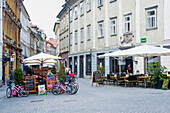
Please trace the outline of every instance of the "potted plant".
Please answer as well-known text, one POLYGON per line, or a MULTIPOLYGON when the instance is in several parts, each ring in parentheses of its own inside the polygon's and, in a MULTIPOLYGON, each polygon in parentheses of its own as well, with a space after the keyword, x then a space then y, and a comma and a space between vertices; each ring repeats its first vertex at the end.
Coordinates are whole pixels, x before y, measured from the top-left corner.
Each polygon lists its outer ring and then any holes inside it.
POLYGON ((23 84, 24 79, 24 75, 22 69, 19 67, 17 67, 14 71, 14 80, 16 85, 23 84))
POLYGON ((31 68, 29 67, 27 67, 27 75, 28 75, 32 76, 33 72, 31 68))
POLYGON ((63 63, 61 63, 61 67, 60 68, 58 78, 59 76, 59 80, 64 79, 62 80, 63 82, 66 81, 67 74, 65 72, 65 68, 63 63))
POLYGON ((101 71, 101 72, 104 77, 104 72, 105 70, 103 66, 97 65, 97 71, 101 71))
POLYGON ((56 74, 56 68, 57 67, 53 66, 51 72, 54 74, 56 74))
POLYGON ((150 78, 150 81, 154 84, 156 89, 161 89, 163 82, 164 79, 165 81, 166 77, 165 75, 164 77, 164 73, 165 69, 168 69, 166 67, 161 65, 160 62, 156 62, 151 65, 148 65, 147 69, 147 73, 152 74, 154 75, 150 78))

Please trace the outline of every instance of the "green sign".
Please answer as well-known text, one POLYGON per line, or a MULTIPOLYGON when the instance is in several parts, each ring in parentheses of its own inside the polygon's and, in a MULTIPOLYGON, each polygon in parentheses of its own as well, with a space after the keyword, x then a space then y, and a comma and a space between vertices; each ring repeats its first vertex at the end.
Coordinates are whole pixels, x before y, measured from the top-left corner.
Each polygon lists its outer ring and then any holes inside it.
POLYGON ((141 43, 146 43, 147 42, 146 38, 141 38, 141 43))

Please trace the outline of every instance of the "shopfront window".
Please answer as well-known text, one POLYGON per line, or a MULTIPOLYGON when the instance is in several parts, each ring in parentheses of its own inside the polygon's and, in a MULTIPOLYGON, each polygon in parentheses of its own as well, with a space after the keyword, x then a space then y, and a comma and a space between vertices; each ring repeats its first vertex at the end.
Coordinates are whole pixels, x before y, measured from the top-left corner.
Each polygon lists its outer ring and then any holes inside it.
POLYGON ((87 55, 86 58, 86 75, 91 75, 91 55, 87 55))
POLYGON ((77 68, 78 62, 77 61, 77 57, 74 57, 74 74, 77 75, 77 68))

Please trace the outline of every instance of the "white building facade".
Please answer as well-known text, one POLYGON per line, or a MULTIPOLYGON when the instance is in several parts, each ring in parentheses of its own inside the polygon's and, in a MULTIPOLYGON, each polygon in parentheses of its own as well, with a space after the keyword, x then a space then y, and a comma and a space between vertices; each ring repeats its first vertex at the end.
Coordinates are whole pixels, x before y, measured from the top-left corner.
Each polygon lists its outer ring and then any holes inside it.
MULTIPOLYGON (((144 62, 143 58, 137 57, 119 58, 124 60, 121 62, 116 58, 108 58, 110 57, 102 58, 98 58, 97 56, 102 54, 109 53, 114 51, 126 49, 134 47, 138 45, 148 44, 155 45, 167 48, 170 48, 170 43, 169 41, 170 37, 170 33, 168 29, 170 28, 170 14, 168 13, 170 5, 170 0, 160 0, 162 1, 154 0, 70 0, 66 2, 64 9, 68 10, 68 6, 70 9, 70 14, 69 21, 70 19, 69 43, 70 47, 69 56, 69 66, 76 75, 83 78, 89 78, 93 74, 92 72, 97 70, 97 66, 103 66, 105 69, 105 75, 113 72, 118 74, 119 70, 119 65, 121 65, 121 71, 126 72, 127 65, 130 63, 134 74, 138 69, 142 73, 144 73, 144 62)), ((170 58, 168 57, 159 57, 161 58, 155 56, 154 58, 161 61, 162 65, 167 66, 170 71, 170 66, 168 62, 167 62, 170 58)), ((64 25, 61 19, 60 26, 64 25)), ((67 13, 63 13, 63 15, 67 13)))
MULTIPOLYGON (((31 53, 30 55, 30 41, 31 37, 29 31, 28 32, 28 28, 30 25, 30 21, 31 21, 28 13, 24 5, 23 3, 21 6, 21 16, 20 14, 22 26, 20 37, 21 37, 20 41, 21 39, 21 45, 22 53, 21 53, 23 58, 21 59, 24 59, 28 57, 30 57, 31 53)), ((24 72, 25 68, 24 70, 24 64, 21 64, 21 67, 24 72)))

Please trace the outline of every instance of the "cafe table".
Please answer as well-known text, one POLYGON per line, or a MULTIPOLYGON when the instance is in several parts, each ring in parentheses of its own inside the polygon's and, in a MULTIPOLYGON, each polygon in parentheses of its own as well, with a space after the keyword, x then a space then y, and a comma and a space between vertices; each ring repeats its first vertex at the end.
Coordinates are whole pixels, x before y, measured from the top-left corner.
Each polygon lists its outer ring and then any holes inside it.
POLYGON ((146 80, 147 78, 151 78, 151 76, 138 76, 139 79, 144 79, 144 87, 146 87, 146 80))
POLYGON ((125 88, 126 86, 126 81, 129 76, 124 76, 120 77, 120 78, 124 79, 125 83, 125 88))

